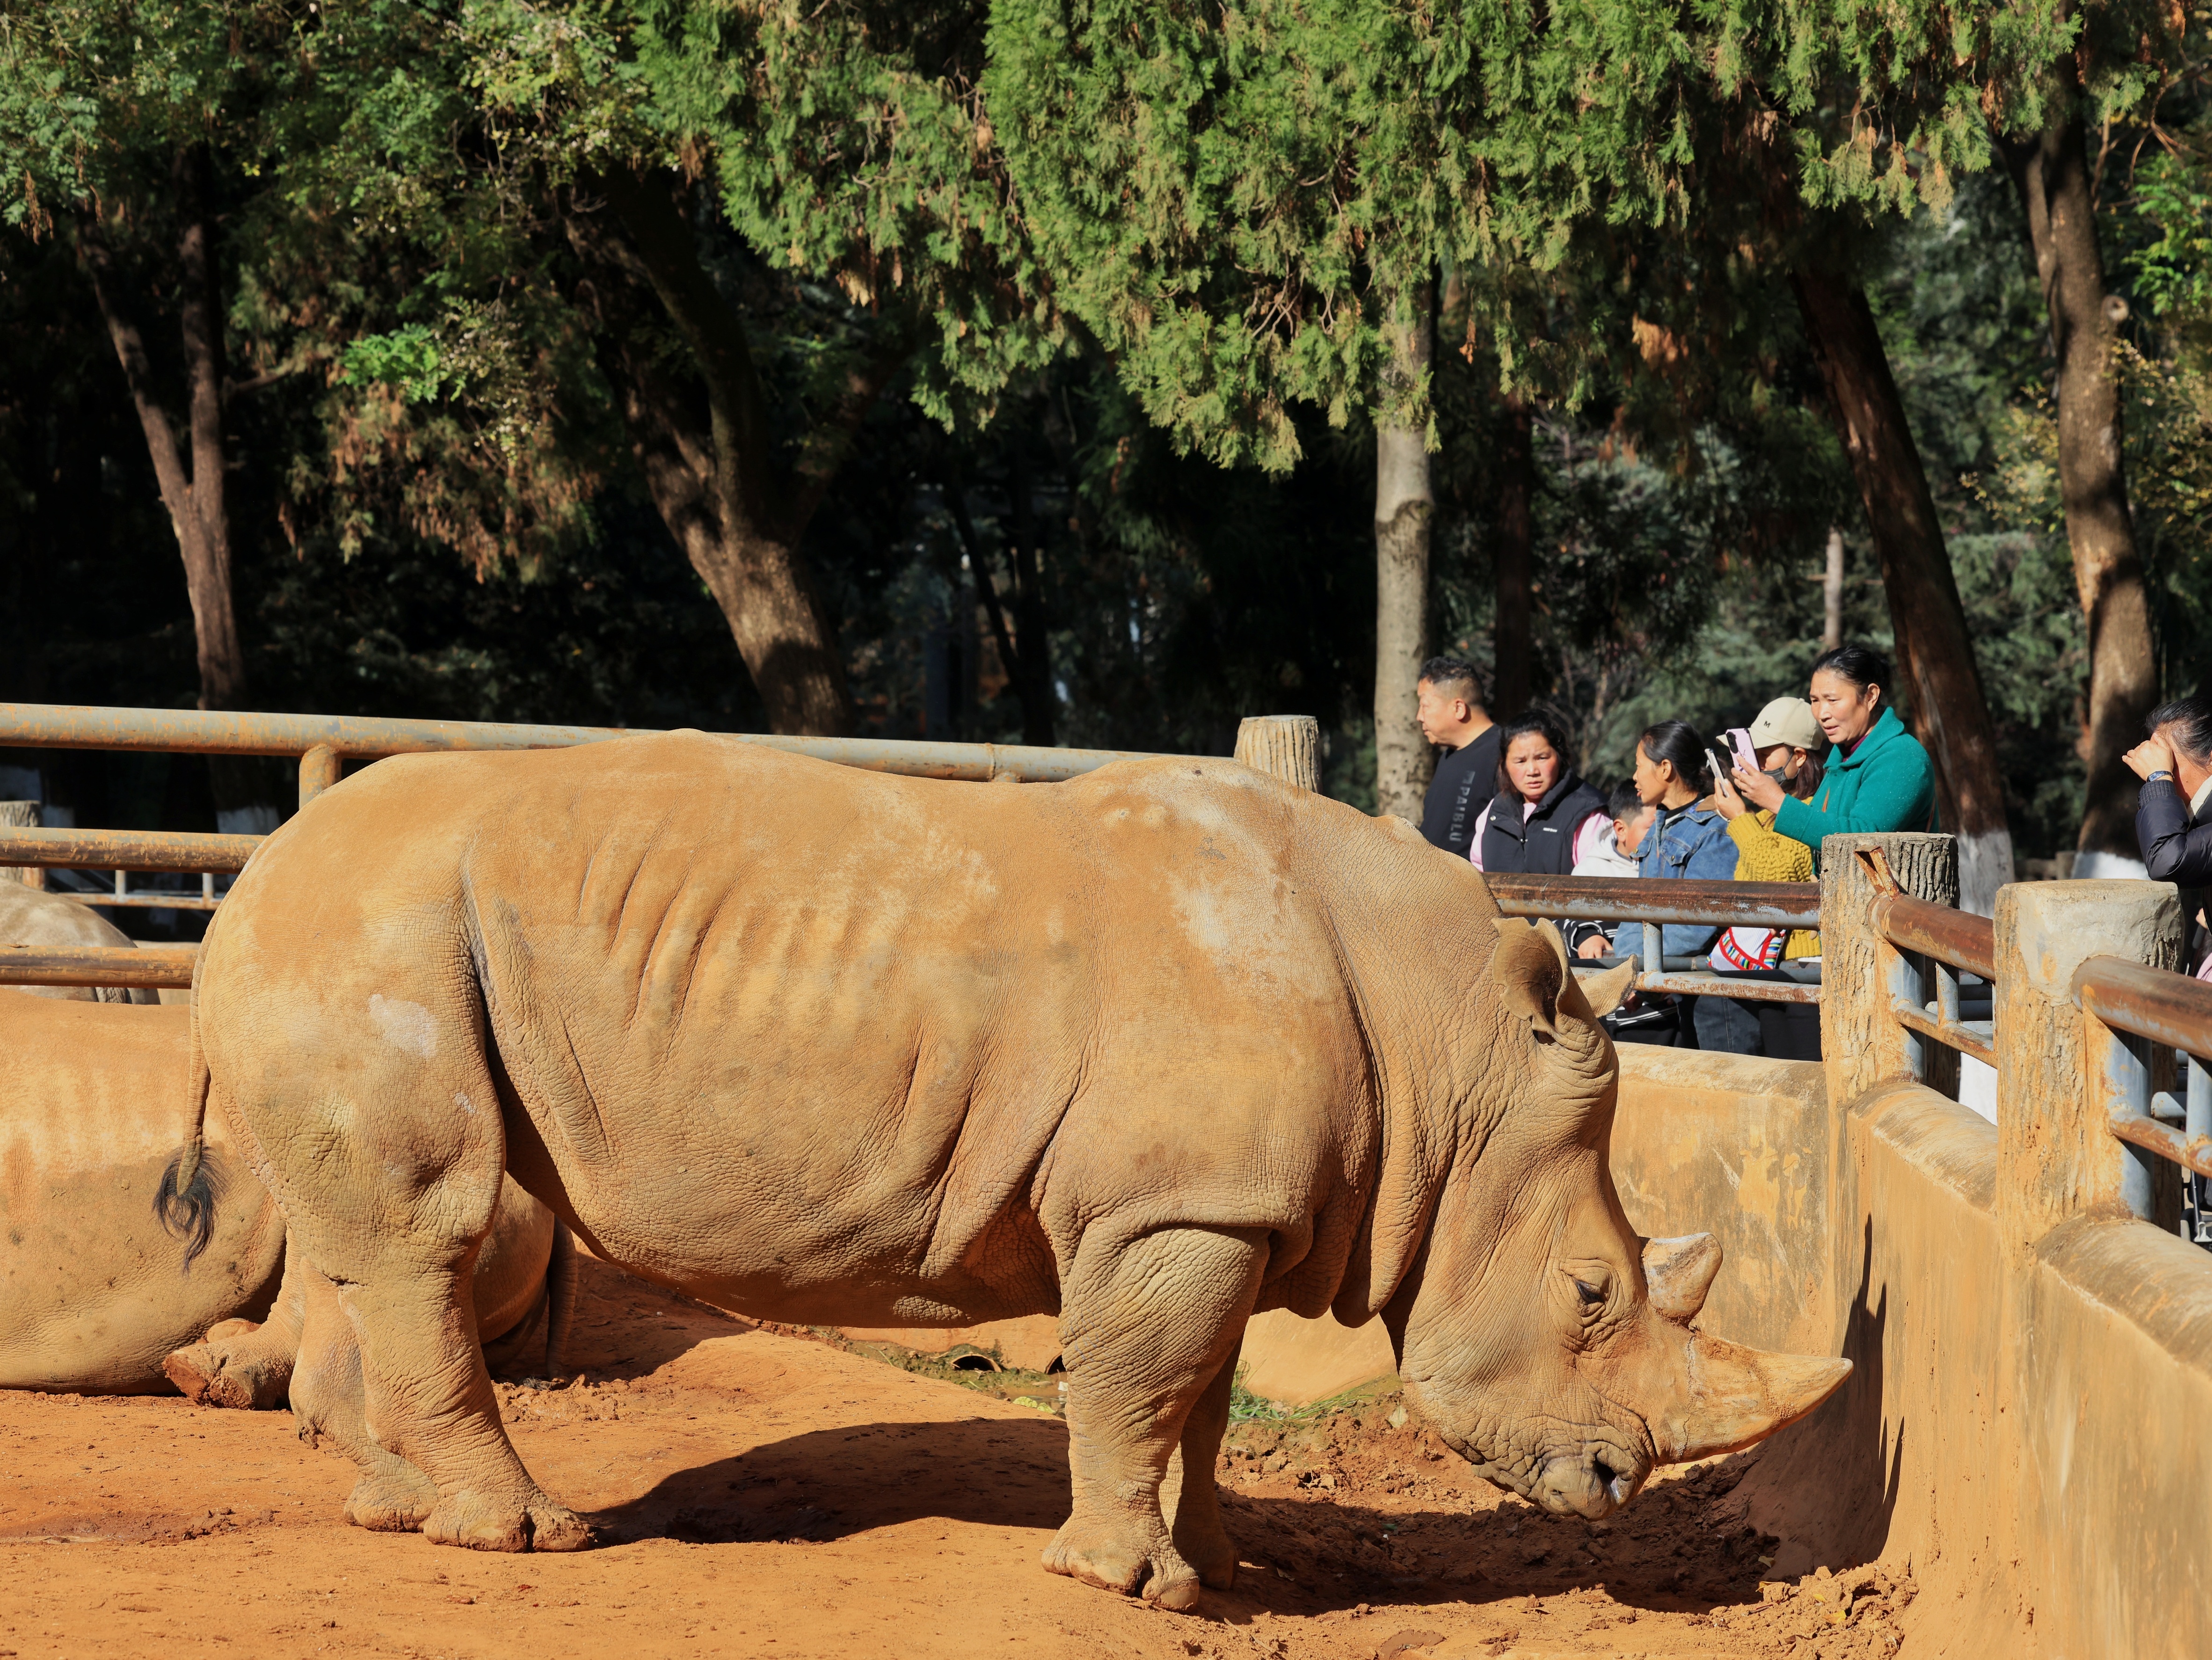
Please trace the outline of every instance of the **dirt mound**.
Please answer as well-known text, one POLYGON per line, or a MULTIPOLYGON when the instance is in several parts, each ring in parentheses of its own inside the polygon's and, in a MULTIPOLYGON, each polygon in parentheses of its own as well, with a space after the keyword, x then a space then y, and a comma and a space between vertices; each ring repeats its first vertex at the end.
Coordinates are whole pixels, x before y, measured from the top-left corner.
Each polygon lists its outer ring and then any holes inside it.
POLYGON ((175 1398, 88 1399, 0 1393, 0 1656, 92 1656, 721 1654, 775 1657, 1294 1657, 1359 1660, 1376 1655, 1853 1657, 1893 1653, 1910 1589, 1873 1570, 1790 1586, 1759 1583, 1771 1543, 1751 1529, 1734 1491, 1740 1459, 1668 1477, 1609 1525, 1554 1521, 1479 1481, 1390 1394, 1282 1419, 1245 1395, 1222 1462, 1229 1524, 1245 1552, 1240 1585, 1188 1616, 1167 1615, 1042 1572, 1037 1559, 1066 1510, 1066 1441, 1055 1376, 955 1371, 953 1360, 752 1328, 586 1261, 578 1341, 584 1377, 564 1387, 500 1386, 510 1433, 547 1488, 591 1515, 603 1545, 570 1557, 475 1555, 346 1528, 337 1517, 353 1473, 337 1456, 301 1447, 286 1414, 210 1411, 175 1398))

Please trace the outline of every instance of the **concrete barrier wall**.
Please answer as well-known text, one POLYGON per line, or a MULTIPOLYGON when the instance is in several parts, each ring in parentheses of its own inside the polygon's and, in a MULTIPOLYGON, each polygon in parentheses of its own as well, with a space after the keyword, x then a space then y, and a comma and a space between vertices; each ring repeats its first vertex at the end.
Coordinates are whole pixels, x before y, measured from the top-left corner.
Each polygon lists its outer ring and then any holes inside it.
POLYGON ((2053 1656, 2198 1656, 2212 1650, 2205 1562, 2212 1517, 2212 1257, 2145 1223, 2121 1217, 2075 1219, 2050 1231, 2024 1262, 2008 1250, 1996 1217, 1997 1130, 1976 1113, 1910 1081, 1881 1085, 1832 1117, 1800 1067, 1732 1056, 1626 1052, 1613 1162, 1631 1221, 1645 1234, 1714 1230, 1729 1253, 1703 1320, 1717 1332, 1764 1347, 1822 1349, 1853 1359, 1855 1375, 1820 1414, 1768 1443, 1742 1487, 1758 1523, 1785 1540, 1776 1575, 1878 1559, 1910 1563, 1923 1589, 1922 1616, 1964 1638, 1956 1651, 2053 1656))

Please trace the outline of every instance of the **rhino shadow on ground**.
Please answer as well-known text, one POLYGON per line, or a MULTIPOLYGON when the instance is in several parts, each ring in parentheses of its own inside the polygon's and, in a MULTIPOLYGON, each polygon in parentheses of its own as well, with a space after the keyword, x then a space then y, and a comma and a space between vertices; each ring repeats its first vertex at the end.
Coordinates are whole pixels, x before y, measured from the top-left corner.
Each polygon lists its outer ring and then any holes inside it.
MULTIPOLYGON (((1578 1518, 1553 1518, 1524 1505, 1474 1510, 1376 1508, 1350 1499, 1224 1493, 1224 1516, 1243 1562, 1235 1591, 1207 1594, 1200 1615, 1241 1625, 1258 1611, 1307 1614, 1369 1604, 1442 1607, 1601 1587, 1618 1602, 1655 1611, 1707 1610, 1725 1603, 1755 1602, 1767 1541, 1745 1522, 1743 1501, 1729 1495, 1750 1461, 1729 1460, 1633 1504, 1599 1535, 1578 1518)), ((932 1422, 879 1422, 810 1432, 669 1474, 637 1498, 591 1514, 601 1541, 614 1545, 655 1536, 701 1544, 786 1541, 825 1542, 930 1518, 1051 1533, 1070 1506, 1065 1427, 1058 1420, 988 1418, 932 1422)))
POLYGON ((592 1255, 580 1243, 576 1256, 579 1280, 574 1329, 563 1357, 564 1370, 582 1372, 597 1380, 643 1378, 702 1343, 755 1329, 751 1323, 631 1274, 592 1255))

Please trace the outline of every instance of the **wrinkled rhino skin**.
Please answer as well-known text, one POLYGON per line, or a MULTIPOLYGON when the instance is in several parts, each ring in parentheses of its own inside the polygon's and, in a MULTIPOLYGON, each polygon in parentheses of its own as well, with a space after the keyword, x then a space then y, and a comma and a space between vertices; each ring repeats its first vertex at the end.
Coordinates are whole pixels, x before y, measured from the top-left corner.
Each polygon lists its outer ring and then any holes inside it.
POLYGON ((413 756, 379 763, 320 796, 259 849, 209 937, 198 988, 206 1087, 265 1157, 303 1252, 340 1292, 307 1314, 301 1365, 357 1329, 368 1411, 356 1508, 477 1548, 575 1548, 589 1529, 535 1486, 507 1442, 461 1314, 463 1274, 505 1170, 556 1209, 602 1257, 722 1306, 767 1318, 857 1325, 957 1325, 1057 1311, 1068 1377, 1073 1510, 1046 1554, 1051 1569, 1179 1608, 1235 1572, 1211 1480, 1245 1318, 1257 1308, 1387 1320, 1407 1384, 1451 1442, 1491 1478, 1557 1511, 1606 1515, 1659 1463, 1747 1444, 1816 1406, 1849 1370, 1843 1361, 1758 1354, 1695 1331, 1686 1268, 1657 1308, 1606 1167, 1617 1066, 1553 929, 1499 921, 1479 874, 1413 832, 1219 760, 1119 763, 1070 782, 1008 788, 878 775, 690 733, 557 751, 413 756), (1178 1450, 1182 1484, 1164 1521, 1160 1486, 1178 1450))
MULTIPOLYGON (((132 1006, 0 997, 0 1387, 90 1394, 184 1393, 212 1405, 267 1408, 283 1402, 289 1385, 307 1293, 304 1258, 288 1265, 283 1218, 225 1122, 210 1122, 189 1212, 155 1207, 192 1132, 186 1094, 191 1012, 184 1006, 132 1006)), ((546 1365, 548 1265, 562 1237, 550 1212, 509 1183, 480 1258, 471 1294, 483 1304, 477 1330, 533 1373, 546 1365)))

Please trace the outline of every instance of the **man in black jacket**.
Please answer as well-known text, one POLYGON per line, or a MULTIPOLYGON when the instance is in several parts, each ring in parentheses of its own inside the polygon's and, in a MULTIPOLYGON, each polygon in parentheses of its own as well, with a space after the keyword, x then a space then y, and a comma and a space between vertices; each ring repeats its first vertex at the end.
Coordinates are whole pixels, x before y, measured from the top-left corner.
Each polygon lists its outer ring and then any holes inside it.
POLYGON ((1439 655, 1423 664, 1418 686, 1419 724, 1428 742, 1449 751, 1438 759, 1425 802, 1422 832, 1432 844, 1465 860, 1468 855, 1475 822, 1498 788, 1498 732, 1486 713, 1480 670, 1463 660, 1439 655))
POLYGON ((2170 702, 2152 712, 2146 723, 2150 737, 2123 758, 2144 781, 2136 819, 2139 846, 2149 877, 2190 890, 2212 885, 2212 822, 2205 821, 2206 808, 2212 804, 2212 697, 2199 695, 2170 702))

